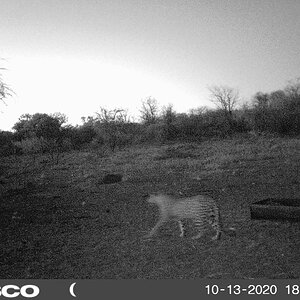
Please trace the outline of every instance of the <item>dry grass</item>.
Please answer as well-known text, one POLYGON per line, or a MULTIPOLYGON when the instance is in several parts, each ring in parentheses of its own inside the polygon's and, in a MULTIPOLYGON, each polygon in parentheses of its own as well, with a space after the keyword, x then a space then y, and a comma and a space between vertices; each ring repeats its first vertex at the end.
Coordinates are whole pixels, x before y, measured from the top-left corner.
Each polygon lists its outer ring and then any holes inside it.
POLYGON ((45 157, 38 157, 34 162, 30 157, 8 158, 1 161, 2 173, 0 180, 1 204, 0 216, 2 249, 0 270, 1 278, 212 278, 300 278, 299 243, 299 223, 250 220, 249 205, 265 197, 300 198, 299 178, 300 156, 300 143, 299 139, 262 138, 258 139, 209 141, 198 144, 182 144, 133 148, 102 157, 92 152, 74 152, 65 154, 57 166, 47 163, 45 157), (162 228, 158 236, 146 242, 141 238, 153 225, 157 219, 156 210, 144 201, 143 194, 158 192, 189 196, 204 193, 213 196, 219 203, 225 225, 237 228, 237 238, 225 236, 219 241, 211 241, 208 236, 194 242, 188 238, 180 239, 177 225, 171 223, 162 228), (108 185, 100 185, 99 180, 110 171, 124 174, 124 182, 108 185))

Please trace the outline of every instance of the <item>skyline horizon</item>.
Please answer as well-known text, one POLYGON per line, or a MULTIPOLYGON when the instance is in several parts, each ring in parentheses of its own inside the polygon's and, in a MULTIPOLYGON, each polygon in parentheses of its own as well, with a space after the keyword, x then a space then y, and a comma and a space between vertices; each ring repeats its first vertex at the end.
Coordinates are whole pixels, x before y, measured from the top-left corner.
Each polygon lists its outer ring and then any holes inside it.
MULTIPOLYGON (((206 105, 200 105, 193 107, 188 108, 184 111, 178 111, 174 108, 174 104, 171 102, 164 102, 167 104, 161 105, 158 99, 154 96, 150 95, 140 99, 140 107, 136 107, 135 114, 132 114, 132 110, 126 107, 119 106, 115 107, 107 106, 103 106, 99 105, 98 109, 104 108, 110 110, 117 109, 121 109, 125 110, 129 117, 135 122, 140 122, 140 116, 136 113, 140 111, 142 106, 142 102, 149 98, 153 98, 157 101, 158 107, 160 114, 167 106, 171 105, 175 112, 179 114, 183 113, 189 114, 193 110, 200 108, 214 109, 218 109, 217 105, 210 101, 208 93, 209 86, 206 86, 207 94, 206 105)), ((13 125, 9 128, 4 129, 0 128, 1 131, 13 131, 14 124, 18 122, 19 118, 23 115, 29 114, 32 115, 36 114, 36 113, 52 115, 58 113, 60 113, 66 116, 68 121, 67 122, 68 125, 76 126, 80 126, 83 118, 94 117, 99 111, 90 112, 90 113, 86 115, 82 115, 76 122, 74 118, 70 123, 68 112, 64 111, 56 111, 36 111, 28 112, 24 111, 22 114, 18 116, 13 125)), ((260 92, 268 94, 279 90, 283 90, 289 83, 296 80, 300 78, 298 75, 295 78, 289 79, 280 87, 266 91, 267 90, 260 90, 255 92, 247 98, 240 97, 236 108, 237 110, 241 109, 243 105, 251 105, 255 94, 260 92)), ((10 102, 15 100, 14 97, 17 97, 17 93, 14 90, 8 83, 3 80, 3 81, 12 91, 12 95, 5 99, 5 103, 6 104, 2 103, 2 108, 4 104, 7 107, 12 104, 10 102)), ((210 86, 223 86, 233 88, 226 85, 220 85, 214 84, 210 86)), ((238 88, 234 88, 240 96, 241 92, 238 88)), ((0 110, 0 113, 3 114, 4 112, 0 110)), ((1 118, 0 120, 0 127, 1 125, 1 118)))
POLYGON ((151 96, 156 99, 161 107, 172 103, 176 112, 183 113, 201 106, 214 107, 208 98, 209 94, 207 87, 215 85, 225 85, 239 90, 243 101, 249 101, 256 92, 269 92, 281 89, 290 81, 299 77, 300 63, 299 53, 300 43, 300 2, 296 0, 261 1, 257 0, 201 1, 164 0, 163 4, 160 0, 145 1, 129 0, 96 1, 88 0, 83 1, 55 0, 49 2, 18 0, 3 0, 0 15, 0 33, 1 37, 0 54, 0 67, 6 67, 6 71, 0 72, 4 81, 17 94, 7 99, 7 106, 1 105, 0 130, 10 129, 24 113, 49 113, 60 112, 67 115, 71 124, 80 124, 81 117, 92 115, 102 106, 111 109, 120 107, 128 110, 129 114, 137 116, 143 100, 151 96))

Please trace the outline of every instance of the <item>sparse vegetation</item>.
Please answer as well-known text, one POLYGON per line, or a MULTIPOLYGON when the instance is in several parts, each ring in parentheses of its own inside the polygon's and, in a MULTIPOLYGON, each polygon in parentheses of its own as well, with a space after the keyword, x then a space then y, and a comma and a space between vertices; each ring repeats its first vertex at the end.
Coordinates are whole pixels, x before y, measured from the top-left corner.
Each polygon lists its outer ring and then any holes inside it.
MULTIPOLYGON (((12 89, 10 88, 8 84, 4 82, 0 73, 0 102, 3 102, 1 103, 6 104, 5 100, 9 97, 14 93, 12 89)), ((0 70, 2 70, 5 68, 0 68, 0 70)))
POLYGON ((201 143, 178 143, 171 145, 130 147, 101 158, 96 153, 86 150, 67 152, 56 166, 48 163, 45 154, 40 154, 33 163, 28 155, 18 156, 18 163, 14 164, 14 156, 1 159, 1 224, 2 232, 1 277, 6 278, 186 278, 300 278, 300 273, 298 261, 299 243, 299 224, 285 221, 258 221, 249 219, 249 203, 268 197, 299 198, 299 138, 271 138, 258 136, 250 138, 232 138, 220 140, 208 140, 201 143), (157 212, 144 201, 143 194, 159 192, 185 196, 205 194, 215 197, 221 210, 224 226, 235 227, 237 231, 237 238, 225 236, 219 242, 212 242, 207 236, 197 241, 179 238, 174 225, 164 227, 156 238, 146 242, 141 239, 157 221, 157 212), (118 173, 123 175, 124 181, 107 185, 98 182, 106 173, 118 173), (27 166, 21 183, 14 179, 20 178, 19 170, 21 166, 27 166))
POLYGON ((193 109, 188 113, 176 113, 171 104, 159 110, 157 99, 151 97, 142 102, 141 115, 141 123, 133 122, 125 109, 108 109, 101 107, 95 116, 82 117, 83 125, 74 127, 67 124, 67 117, 59 113, 51 115, 37 113, 33 115, 26 114, 21 116, 19 120, 14 126, 14 133, 0 132, 0 139, 4 142, 0 146, 0 152, 4 155, 10 155, 14 153, 50 153, 52 157, 56 156, 56 161, 63 152, 71 150, 89 149, 100 150, 104 147, 113 152, 118 149, 122 149, 131 145, 191 141, 200 142, 207 139, 232 137, 238 135, 250 136, 254 135, 271 134, 281 136, 296 136, 300 134, 300 78, 290 82, 283 90, 274 91, 268 94, 259 92, 254 95, 251 103, 238 107, 239 100, 238 91, 228 87, 220 86, 210 87, 211 99, 217 105, 218 109, 210 109, 203 107, 193 109), (11 144, 15 145, 8 150, 11 144))

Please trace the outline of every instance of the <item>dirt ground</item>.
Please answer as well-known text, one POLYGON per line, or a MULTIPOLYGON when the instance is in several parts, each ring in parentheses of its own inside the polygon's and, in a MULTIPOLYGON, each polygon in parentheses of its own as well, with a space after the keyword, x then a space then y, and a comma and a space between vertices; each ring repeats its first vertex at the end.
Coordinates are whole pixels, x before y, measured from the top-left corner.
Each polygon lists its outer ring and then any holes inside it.
POLYGON ((57 165, 52 163, 47 156, 29 157, 24 156, 1 158, 0 167, 0 224, 1 228, 0 275, 1 279, 18 278, 54 279, 73 278, 106 279, 145 279, 246 278, 300 278, 300 223, 285 221, 255 220, 250 218, 250 204, 268 197, 281 198, 300 198, 300 139, 266 138, 234 139, 156 146, 133 147, 108 155, 103 152, 87 151, 65 153, 57 165), (215 198, 220 208, 224 226, 236 228, 236 237, 225 235, 218 241, 211 241, 210 233, 198 240, 191 240, 190 235, 195 229, 188 223, 189 235, 180 239, 178 225, 173 222, 167 223, 151 241, 142 238, 154 225, 158 218, 157 209, 146 202, 144 195, 161 192, 177 196, 190 196, 204 193, 215 198), (107 173, 119 173, 123 175, 123 182, 111 184, 101 184, 101 179, 107 173))

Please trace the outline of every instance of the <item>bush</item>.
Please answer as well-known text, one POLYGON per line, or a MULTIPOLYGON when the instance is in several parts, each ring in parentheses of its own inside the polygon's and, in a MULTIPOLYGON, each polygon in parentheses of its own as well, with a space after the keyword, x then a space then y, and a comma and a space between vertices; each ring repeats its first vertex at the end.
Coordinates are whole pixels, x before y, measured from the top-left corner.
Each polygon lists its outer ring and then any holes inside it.
POLYGON ((140 124, 129 123, 117 122, 109 122, 103 123, 98 122, 94 126, 96 134, 94 139, 99 143, 104 145, 108 147, 113 151, 119 149, 132 145, 136 140, 136 136, 139 135, 140 129, 140 124))
POLYGON ((269 94, 257 93, 253 98, 253 108, 251 112, 253 129, 257 131, 264 132, 277 133, 283 135, 300 134, 300 82, 296 81, 295 83, 291 83, 283 90, 275 91, 269 94))
POLYGON ((14 142, 14 145, 21 150, 23 154, 28 154, 33 155, 44 152, 47 147, 46 148, 46 144, 43 138, 32 137, 34 138, 29 138, 23 139, 20 141, 18 141, 14 142))
POLYGON ((73 149, 79 150, 80 149, 86 146, 90 143, 92 142, 96 135, 96 133, 92 125, 88 124, 89 125, 84 125, 77 127, 69 127, 64 135, 70 139, 73 149))
POLYGON ((155 124, 150 124, 148 125, 144 124, 142 128, 141 134, 138 142, 143 143, 153 143, 162 142, 163 138, 163 127, 164 125, 160 123, 153 123, 155 124))
POLYGON ((0 156, 8 156, 15 153, 15 148, 13 142, 14 137, 13 133, 6 131, 0 131, 0 156))

